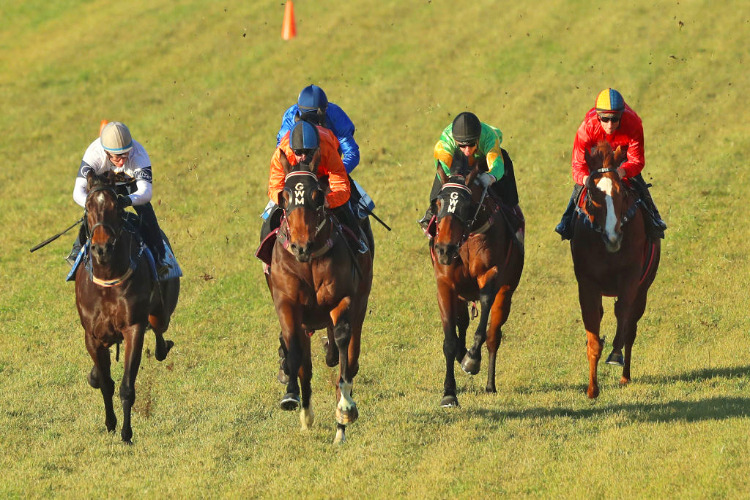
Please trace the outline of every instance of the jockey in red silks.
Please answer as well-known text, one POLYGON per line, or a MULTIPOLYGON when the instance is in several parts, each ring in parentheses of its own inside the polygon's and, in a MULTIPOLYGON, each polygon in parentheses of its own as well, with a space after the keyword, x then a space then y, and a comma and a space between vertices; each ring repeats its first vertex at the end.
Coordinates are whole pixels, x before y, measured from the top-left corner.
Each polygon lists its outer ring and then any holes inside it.
POLYGON ((643 125, 641 119, 625 102, 621 94, 616 89, 608 88, 599 93, 594 107, 588 111, 575 136, 572 154, 572 174, 575 185, 568 205, 561 221, 555 229, 564 239, 572 239, 573 221, 576 203, 590 173, 589 168, 585 160, 585 152, 590 152, 602 141, 607 141, 614 150, 620 145, 627 150, 627 158, 617 169, 620 177, 637 191, 651 220, 647 225, 651 238, 663 238, 666 227, 650 195, 648 186, 640 174, 645 166, 643 125))

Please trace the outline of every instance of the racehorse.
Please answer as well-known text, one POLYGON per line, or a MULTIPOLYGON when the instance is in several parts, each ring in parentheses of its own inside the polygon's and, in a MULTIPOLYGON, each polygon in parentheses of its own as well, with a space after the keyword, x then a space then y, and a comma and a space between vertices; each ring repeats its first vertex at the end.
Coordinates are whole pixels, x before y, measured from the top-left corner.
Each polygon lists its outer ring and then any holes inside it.
POLYGON ((647 300, 647 293, 656 276, 660 259, 660 239, 649 240, 646 234, 644 214, 638 195, 621 180, 616 168, 626 159, 626 149, 619 146, 614 152, 607 141, 601 141, 592 153, 586 152, 586 160, 591 172, 585 184, 584 207, 579 208, 571 245, 571 250, 578 287, 581 312, 587 336, 587 355, 589 363, 589 383, 586 395, 595 399, 599 394, 597 367, 604 345, 604 339, 600 337, 600 325, 603 315, 602 296, 616 297, 615 310, 617 327, 612 350, 605 363, 623 366, 621 385, 628 384, 631 378, 630 368, 632 347, 636 336, 637 323, 644 313, 647 300))
POLYGON ((496 354, 502 338, 502 328, 509 316, 512 296, 520 281, 524 262, 523 244, 515 237, 506 220, 499 202, 487 194, 487 189, 474 182, 480 172, 480 163, 467 173, 468 167, 465 157, 455 155, 449 178, 441 167, 436 168, 442 184, 435 206, 437 225, 434 238, 430 240, 431 257, 437 284, 437 294, 444 334, 443 351, 446 363, 442 407, 458 407, 453 359, 461 363, 462 370, 475 376, 480 370, 482 344, 486 342, 488 353, 488 373, 486 392, 496 393, 495 378, 496 354), (467 352, 466 346, 466 332, 470 321, 467 300, 480 302, 480 313, 473 344, 467 352))
POLYGON ((339 374, 336 386, 336 412, 337 430, 334 442, 339 444, 345 440, 346 426, 358 419, 358 409, 352 397, 353 380, 359 369, 360 338, 372 283, 372 256, 370 250, 362 252, 350 248, 341 225, 325 207, 325 195, 313 167, 300 164, 291 166, 283 153, 280 158, 286 176, 284 188, 277 201, 284 214, 272 252, 272 259, 267 280, 280 323, 289 376, 286 385, 286 393, 279 406, 285 410, 296 410, 301 404, 300 421, 303 430, 311 428, 314 420, 311 398, 312 367, 310 337, 315 330, 326 328, 328 332, 326 363, 331 367, 339 364, 339 374))
POLYGON ((99 176, 92 172, 87 176, 88 193, 85 205, 86 219, 89 230, 89 261, 78 266, 75 277, 75 287, 77 308, 85 334, 86 347, 94 363, 87 379, 91 387, 100 389, 104 400, 106 429, 110 432, 115 431, 117 421, 113 406, 114 383, 110 370, 110 347, 116 344, 119 358, 119 344, 125 341, 124 370, 119 393, 123 410, 122 440, 130 445, 132 439, 131 410, 135 400, 135 383, 141 359, 145 331, 150 325, 156 336, 155 358, 160 361, 164 360, 173 345, 173 341, 165 341, 163 337, 177 303, 180 288, 179 277, 158 282, 152 277, 149 263, 135 234, 124 227, 123 213, 118 209, 115 178, 112 172, 99 176))

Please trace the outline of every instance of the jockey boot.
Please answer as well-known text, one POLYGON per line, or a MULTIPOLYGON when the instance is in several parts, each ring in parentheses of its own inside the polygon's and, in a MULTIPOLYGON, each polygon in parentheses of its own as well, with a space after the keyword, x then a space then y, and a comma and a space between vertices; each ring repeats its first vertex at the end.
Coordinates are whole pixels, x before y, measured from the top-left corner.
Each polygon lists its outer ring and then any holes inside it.
POLYGON ((649 190, 650 184, 647 184, 640 174, 632 178, 632 183, 636 190, 642 201, 642 205, 648 215, 649 220, 647 226, 647 232, 652 239, 664 239, 664 232, 667 228, 659 213, 651 196, 649 190))
POLYGON ((342 205, 333 209, 332 212, 342 226, 346 226, 352 233, 359 242, 359 248, 355 248, 354 250, 364 253, 367 249, 367 244, 366 239, 363 235, 363 232, 348 202, 342 205))
POLYGON ((76 239, 71 250, 69 255, 65 259, 71 267, 74 265, 78 255, 82 247, 78 239, 76 239))
POLYGON ((166 260, 166 248, 163 240, 162 233, 157 220, 151 203, 147 203, 142 205, 134 206, 136 213, 141 217, 142 223, 142 235, 146 244, 153 254, 154 259, 158 276, 163 277, 169 273, 170 267, 166 260))
POLYGON ((78 255, 85 242, 87 230, 86 221, 84 220, 80 227, 78 236, 74 242, 70 254, 66 258, 66 260, 72 268, 73 264, 74 265, 78 255))
POLYGON ((525 218, 519 204, 516 204, 511 210, 513 221, 513 228, 514 236, 523 247, 525 235, 525 218))
POLYGON ((555 231, 560 234, 563 240, 568 240, 572 239, 573 233, 573 223, 575 214, 576 204, 584 186, 576 184, 573 189, 568 205, 559 224, 556 226, 555 231))
POLYGON ((420 219, 417 221, 424 231, 426 231, 429 226, 430 221, 431 221, 434 216, 434 215, 432 207, 431 205, 426 211, 424 216, 420 219))

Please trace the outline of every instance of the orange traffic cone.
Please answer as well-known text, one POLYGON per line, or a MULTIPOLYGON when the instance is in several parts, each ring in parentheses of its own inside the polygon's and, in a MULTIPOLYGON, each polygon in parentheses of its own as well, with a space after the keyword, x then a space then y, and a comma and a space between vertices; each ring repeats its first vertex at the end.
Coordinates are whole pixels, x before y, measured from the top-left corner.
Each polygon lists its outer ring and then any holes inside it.
POLYGON ((99 129, 100 136, 104 127, 108 122, 108 120, 104 119, 100 121, 100 131, 99 129))
POLYGON ((288 0, 286 3, 282 29, 282 40, 290 40, 296 36, 296 29, 294 15, 294 8, 292 0, 288 0))

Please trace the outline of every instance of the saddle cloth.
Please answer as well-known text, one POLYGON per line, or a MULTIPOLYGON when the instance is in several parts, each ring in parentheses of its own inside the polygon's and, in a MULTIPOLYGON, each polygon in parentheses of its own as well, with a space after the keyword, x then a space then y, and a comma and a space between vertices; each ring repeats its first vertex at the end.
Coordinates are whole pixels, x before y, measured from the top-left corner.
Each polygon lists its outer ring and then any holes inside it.
MULTIPOLYGON (((183 274, 170 245, 164 240, 166 254, 165 255, 165 262, 169 267, 169 272, 164 276, 160 277, 157 272, 155 259, 150 249, 142 242, 138 255, 145 254, 148 261, 152 279, 156 281, 162 281, 182 277, 183 274)), ((66 277, 66 282, 75 280, 76 271, 80 264, 85 261, 85 256, 88 254, 89 244, 88 241, 81 249, 78 254, 74 263, 66 277)), ((92 272, 89 265, 87 268, 90 276, 92 272)))

